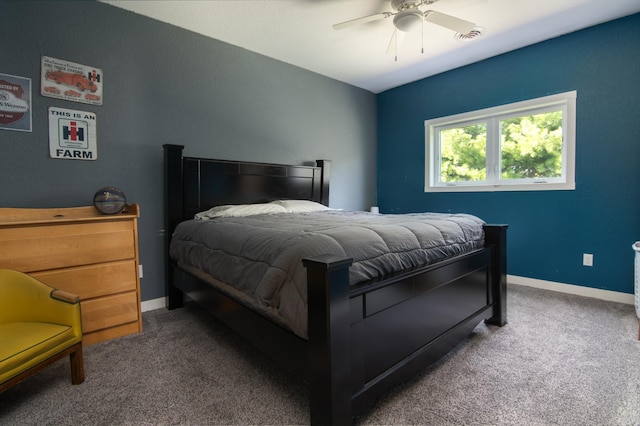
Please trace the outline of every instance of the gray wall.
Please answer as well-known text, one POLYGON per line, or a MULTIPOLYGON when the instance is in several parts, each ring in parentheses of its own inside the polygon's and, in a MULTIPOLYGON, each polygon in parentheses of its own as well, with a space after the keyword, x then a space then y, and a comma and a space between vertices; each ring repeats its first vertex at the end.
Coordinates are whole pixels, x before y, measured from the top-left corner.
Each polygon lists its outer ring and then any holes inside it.
POLYGON ((376 98, 374 94, 272 59, 101 3, 91 2, 60 2, 0 1, 0 8, 0 72, 32 79, 33 132, 0 131, 0 207, 61 207, 90 205, 96 189, 110 185, 124 189, 129 201, 141 204, 141 218, 139 222, 140 256, 145 274, 142 282, 142 300, 148 300, 164 296, 162 253, 163 205, 163 143, 185 144, 185 155, 279 163, 304 164, 317 159, 332 159, 332 181, 330 205, 347 209, 365 209, 376 202, 376 98), (40 96, 40 62, 43 55, 99 68, 103 71, 104 105, 94 106, 40 96), (49 159, 47 108, 51 106, 97 113, 98 161, 49 159))

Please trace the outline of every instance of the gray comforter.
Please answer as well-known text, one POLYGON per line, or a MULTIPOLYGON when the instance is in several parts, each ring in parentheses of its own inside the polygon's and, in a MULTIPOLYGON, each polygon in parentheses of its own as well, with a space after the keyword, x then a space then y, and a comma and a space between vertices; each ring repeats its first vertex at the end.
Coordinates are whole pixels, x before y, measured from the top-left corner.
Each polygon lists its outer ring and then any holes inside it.
POLYGON ((354 284, 394 272, 430 263, 482 247, 484 243, 483 221, 472 215, 430 213, 395 215, 380 215, 361 212, 332 211, 321 212, 264 214, 247 217, 231 217, 208 220, 190 220, 179 224, 173 236, 170 248, 170 257, 179 263, 202 271, 224 284, 221 289, 304 338, 307 332, 307 308, 306 271, 301 262, 302 258, 328 253, 354 258, 354 263, 350 270, 350 283, 354 284))

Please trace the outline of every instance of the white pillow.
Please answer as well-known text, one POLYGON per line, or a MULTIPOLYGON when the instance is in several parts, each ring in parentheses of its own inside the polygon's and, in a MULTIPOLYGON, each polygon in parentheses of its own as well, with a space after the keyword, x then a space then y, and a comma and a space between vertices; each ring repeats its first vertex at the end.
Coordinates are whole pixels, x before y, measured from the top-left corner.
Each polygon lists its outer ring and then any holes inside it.
POLYGON ((329 210, 334 210, 322 204, 315 202, 307 200, 275 200, 268 204, 278 205, 281 206, 291 213, 310 212, 322 211, 329 210))
POLYGON ((228 205, 216 206, 206 211, 195 214, 195 219, 204 220, 219 217, 241 217, 261 214, 276 213, 285 213, 288 211, 282 206, 277 204, 265 203, 259 204, 228 205))

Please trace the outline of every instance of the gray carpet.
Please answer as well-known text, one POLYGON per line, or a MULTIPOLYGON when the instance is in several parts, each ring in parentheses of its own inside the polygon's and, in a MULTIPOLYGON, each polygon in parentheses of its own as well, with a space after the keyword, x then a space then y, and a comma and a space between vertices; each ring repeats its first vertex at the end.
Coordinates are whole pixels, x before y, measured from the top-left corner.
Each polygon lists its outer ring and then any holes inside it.
MULTIPOLYGON (((440 361, 410 381, 390 390, 374 405, 353 419, 355 424, 406 425, 640 425, 640 343, 636 340, 638 323, 632 306, 518 286, 510 286, 508 305, 509 324, 501 328, 480 324, 470 338, 440 361)), ((307 390, 302 382, 265 357, 194 305, 175 311, 159 310, 143 313, 144 333, 85 347, 86 382, 79 386, 70 385, 68 360, 61 361, 0 395, 0 425, 107 425, 308 424, 307 390)))

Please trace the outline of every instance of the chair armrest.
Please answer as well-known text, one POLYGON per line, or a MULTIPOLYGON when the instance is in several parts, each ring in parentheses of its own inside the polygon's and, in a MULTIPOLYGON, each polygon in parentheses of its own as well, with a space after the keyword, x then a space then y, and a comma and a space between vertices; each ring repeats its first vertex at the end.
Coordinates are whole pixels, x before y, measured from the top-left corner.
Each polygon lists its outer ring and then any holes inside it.
POLYGON ((66 325, 73 327, 78 337, 82 337, 81 324, 81 304, 77 295, 51 287, 28 275, 17 271, 0 269, 0 322, 45 322, 66 325))
POLYGON ((62 290, 56 289, 51 292, 50 296, 54 299, 72 304, 79 303, 80 299, 79 296, 62 290))

